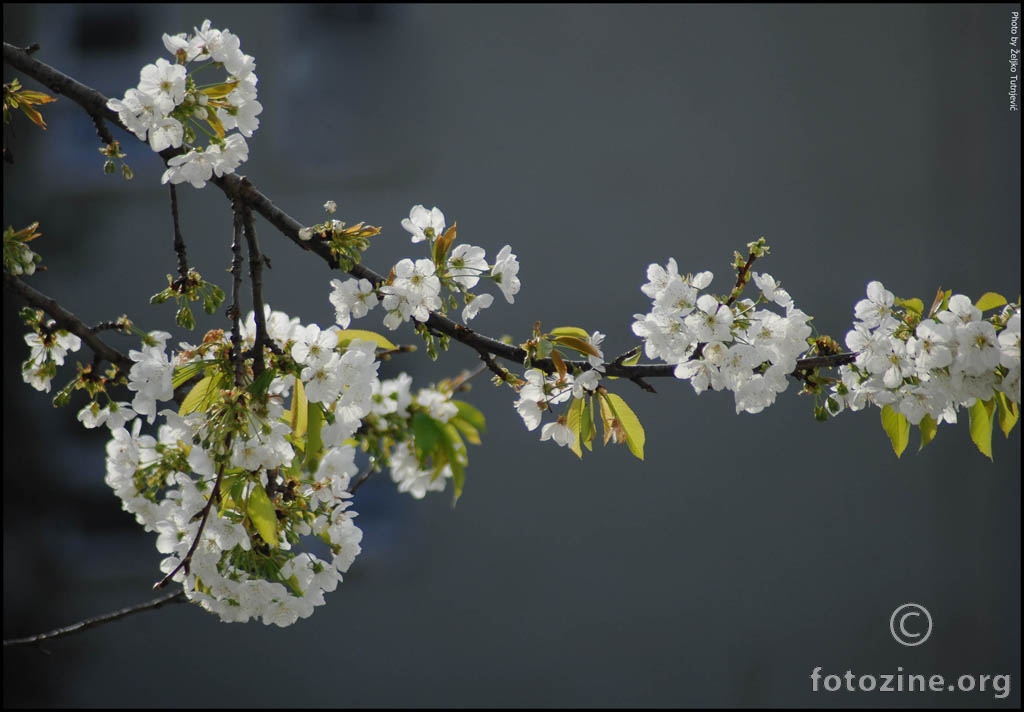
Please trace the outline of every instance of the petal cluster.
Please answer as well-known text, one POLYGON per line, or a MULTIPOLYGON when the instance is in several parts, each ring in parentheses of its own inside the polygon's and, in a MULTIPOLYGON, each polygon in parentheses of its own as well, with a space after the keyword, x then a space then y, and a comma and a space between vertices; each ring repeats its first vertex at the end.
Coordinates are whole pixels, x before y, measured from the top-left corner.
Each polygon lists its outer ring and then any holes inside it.
POLYGON ((193 34, 164 35, 164 44, 174 61, 160 58, 142 68, 138 85, 127 90, 123 98, 109 100, 106 106, 117 113, 122 124, 157 152, 169 149, 185 149, 170 159, 161 182, 176 184, 186 182, 199 189, 213 177, 233 173, 248 157, 248 146, 245 139, 251 137, 259 125, 258 117, 263 107, 257 99, 255 60, 241 51, 239 38, 228 30, 213 29, 207 19, 193 34), (208 70, 203 72, 201 84, 196 79, 193 72, 205 64, 216 64, 227 73, 222 81, 211 83, 208 70), (200 136, 209 138, 205 145, 198 140, 200 136))
POLYGON ((811 335, 810 317, 795 307, 790 296, 771 275, 753 273, 753 280, 761 292, 761 299, 731 301, 700 293, 712 283, 713 275, 707 271, 692 275, 681 275, 673 258, 663 267, 653 263, 647 270, 648 282, 640 288, 652 300, 651 311, 634 316, 633 332, 643 338, 646 356, 675 364, 675 377, 689 381, 698 394, 710 389, 733 392, 737 412, 757 413, 773 404, 777 396, 788 388, 787 375, 795 369, 797 360, 807 348, 807 337, 811 335), (768 307, 785 311, 780 313, 768 307))
POLYGON ((888 406, 905 416, 910 423, 917 425, 927 416, 936 422, 956 422, 959 407, 970 407, 978 400, 988 401, 998 391, 1015 403, 1020 403, 1020 312, 1012 304, 989 320, 965 295, 950 295, 945 306, 919 319, 910 319, 897 309, 895 296, 879 281, 868 283, 866 297, 855 305, 855 323, 846 336, 846 346, 859 353, 854 363, 840 370, 841 381, 833 388, 829 405, 834 414, 846 409, 857 411, 869 405, 888 406))

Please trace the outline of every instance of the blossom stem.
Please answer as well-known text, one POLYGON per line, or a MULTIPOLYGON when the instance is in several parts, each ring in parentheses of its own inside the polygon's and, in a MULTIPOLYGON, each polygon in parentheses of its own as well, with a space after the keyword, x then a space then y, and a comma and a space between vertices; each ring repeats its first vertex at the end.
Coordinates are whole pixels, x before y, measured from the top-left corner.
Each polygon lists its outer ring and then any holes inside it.
POLYGON ((375 467, 375 463, 371 458, 371 463, 364 473, 356 480, 351 484, 348 490, 350 494, 354 494, 359 487, 366 482, 376 469, 375 467))
MULTIPOLYGON (((192 557, 200 542, 213 505, 219 498, 220 486, 225 468, 225 464, 219 463, 217 474, 212 490, 206 504, 203 509, 200 524, 192 543, 182 560, 177 566, 154 586, 154 590, 160 589, 170 582, 177 573, 182 570, 188 575, 192 557)), ((225 440, 225 449, 230 451, 231 441, 230 433, 225 440)))

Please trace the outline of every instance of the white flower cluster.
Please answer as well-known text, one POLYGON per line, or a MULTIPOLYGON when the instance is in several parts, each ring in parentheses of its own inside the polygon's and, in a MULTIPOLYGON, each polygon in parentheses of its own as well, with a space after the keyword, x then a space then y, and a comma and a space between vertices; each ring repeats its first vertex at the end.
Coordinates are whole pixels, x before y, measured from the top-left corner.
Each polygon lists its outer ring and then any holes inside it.
MULTIPOLYGON (((575 374, 569 372, 548 374, 537 368, 528 369, 524 374, 525 382, 519 389, 519 396, 514 405, 528 430, 532 431, 541 425, 544 411, 551 410, 553 406, 589 396, 596 391, 604 371, 603 355, 600 348, 605 335, 595 331, 586 341, 598 355, 587 355, 591 368, 575 374)), ((553 440, 563 448, 570 443, 572 432, 566 424, 564 416, 543 425, 540 441, 553 440)))
POLYGON ((959 406, 971 406, 978 400, 987 401, 999 390, 1015 403, 1020 403, 1020 314, 1016 307, 1008 306, 995 320, 1005 327, 998 333, 994 324, 982 318, 982 312, 965 295, 951 295, 946 308, 923 318, 913 327, 898 316, 895 297, 877 280, 867 285, 867 298, 855 304, 855 326, 846 336, 847 347, 859 353, 853 365, 844 367, 840 371, 841 382, 835 386, 829 404, 833 414, 845 409, 857 411, 869 404, 892 407, 916 426, 927 415, 937 422, 955 423, 959 406))
MULTIPOLYGON (((283 403, 294 386, 294 376, 278 374, 269 385, 266 408, 247 407, 242 428, 234 431, 223 472, 219 506, 211 512, 187 571, 177 572, 173 580, 183 583, 187 596, 226 621, 245 621, 255 617, 283 626, 308 615, 324 601, 324 593, 333 590, 360 551, 361 531, 355 526, 348 502, 349 479, 356 473, 355 450, 349 440, 371 408, 371 397, 377 382, 373 343, 355 340, 340 350, 335 327, 322 332, 316 324, 307 326, 267 308, 268 335, 302 367, 301 379, 308 401, 322 403, 334 419, 323 427, 321 435, 325 448, 315 467, 298 472, 283 403), (272 501, 280 521, 275 541, 265 541, 252 513, 260 497, 272 501), (303 547, 305 537, 318 537, 329 545, 333 560, 325 562, 303 547)), ((212 406, 184 414, 164 409, 156 437, 140 434, 141 419, 130 422, 135 414, 155 416, 156 402, 170 400, 172 371, 207 359, 213 347, 229 348, 226 336, 217 344, 208 339, 202 349, 186 345, 172 359, 165 353, 166 333, 154 332, 143 351, 133 351, 129 387, 138 393, 131 408, 121 403, 116 417, 90 405, 79 416, 87 426, 107 425, 113 434, 107 448, 107 482, 145 529, 159 533, 157 549, 167 555, 160 568, 168 574, 182 562, 200 529, 199 514, 206 505, 217 473, 218 447, 210 442, 212 406)), ((255 343, 255 320, 250 313, 243 338, 248 345, 255 343)))
MULTIPOLYGON (((414 395, 411 390, 412 378, 404 373, 397 377, 375 383, 370 416, 363 421, 369 429, 386 440, 390 431, 393 440, 396 424, 406 424, 414 411, 424 412, 440 423, 448 423, 457 413, 457 407, 450 401, 451 393, 433 388, 421 389, 414 395)), ((435 471, 422 467, 416 455, 413 439, 406 434, 399 435, 408 438, 394 443, 387 452, 392 481, 396 484, 399 492, 407 493, 417 499, 423 499, 428 492, 442 492, 453 475, 451 466, 447 464, 435 471)))
POLYGON ((386 313, 383 322, 391 331, 412 319, 422 323, 428 320, 432 311, 444 312, 445 303, 443 289, 463 297, 462 321, 467 323, 493 304, 494 298, 491 294, 475 294, 471 290, 477 286, 482 278, 491 280, 497 285, 508 302, 512 303, 521 286, 518 276, 519 264, 516 256, 507 245, 499 252, 493 265, 488 263, 484 248, 461 243, 452 249, 448 243, 443 261, 434 254, 435 243, 447 233, 444 213, 436 207, 429 210, 417 204, 410 210, 410 216, 401 221, 402 227, 409 232, 413 243, 427 242, 435 259, 403 259, 394 266, 389 282, 380 288, 381 301, 366 279, 332 280, 331 302, 335 306, 338 323, 347 328, 352 318, 362 318, 380 302, 386 313))
POLYGON ((22 365, 22 374, 23 380, 37 390, 48 393, 51 388, 51 383, 56 374, 56 368, 64 363, 65 357, 68 353, 78 351, 81 346, 81 338, 64 330, 26 334, 24 338, 30 349, 29 357, 22 365))
MULTIPOLYGON (((247 396, 249 386, 231 389, 229 376, 212 383, 209 368, 186 400, 197 398, 179 412, 158 409, 158 404, 173 399, 174 373, 202 375, 204 368, 230 352, 229 337, 214 331, 198 347, 182 343, 179 353, 166 353, 167 332, 150 332, 141 351, 132 350, 128 388, 136 393, 133 403, 89 404, 78 415, 85 427, 107 426, 112 434, 107 446, 107 482, 144 529, 158 533, 157 550, 166 555, 160 569, 182 584, 188 598, 229 622, 258 618, 284 627, 311 614, 342 579, 360 551, 361 533, 349 508, 357 447, 389 466, 399 490, 420 499, 429 491, 441 491, 453 474, 450 465, 424 469, 413 446, 411 419, 417 413, 447 425, 459 412, 448 391, 433 389, 411 392, 412 379, 405 374, 383 382, 378 379, 375 342, 343 339, 338 328, 306 324, 265 308, 266 332, 281 354, 263 400, 247 396), (324 449, 319 454, 294 447, 304 436, 295 430, 296 406, 303 399, 324 414, 318 437, 324 449), (331 561, 322 560, 307 545, 312 538, 322 540, 331 551, 331 561), (151 424, 160 415, 155 436, 142 433, 143 415, 151 424), (218 498, 202 526, 202 514, 212 496, 218 498), (211 491, 219 471, 222 479, 218 494, 211 491), (201 527, 201 539, 189 556, 201 527), (176 570, 188 558, 188 569, 176 570)), ((243 349, 252 349, 256 336, 255 316, 249 313, 243 328, 243 349)), ((69 343, 65 340, 38 349, 61 362, 69 343)), ((464 447, 459 439, 456 454, 464 466, 464 447)))
MULTIPOLYGON (((247 408, 244 430, 234 433, 220 492, 220 505, 211 512, 186 574, 180 570, 173 579, 183 583, 187 596, 226 621, 245 621, 255 617, 283 626, 309 615, 335 587, 360 551, 361 532, 352 521, 356 513, 349 511, 348 481, 356 472, 354 447, 347 442, 369 410, 377 366, 373 343, 354 341, 340 354, 336 333, 311 325, 305 328, 285 315, 267 310, 268 331, 280 349, 289 349, 293 360, 304 365, 301 378, 309 402, 323 402, 335 419, 321 432, 325 448, 316 468, 293 479, 295 455, 282 403, 293 387, 294 377, 277 375, 269 386, 267 409, 247 408), (276 513, 283 513, 275 541, 264 541, 251 513, 259 498, 273 498, 276 513), (303 547, 304 536, 324 539, 333 554, 332 562, 324 561, 303 547), (259 531, 259 551, 253 545, 259 531)), ((145 529, 159 533, 157 549, 167 555, 160 567, 166 574, 174 570, 187 554, 200 528, 199 514, 207 504, 216 475, 217 447, 209 443, 210 420, 208 410, 195 410, 183 415, 164 409, 156 437, 140 434, 141 420, 136 420, 129 433, 123 420, 106 420, 113 434, 107 448, 107 482, 145 529)), ((140 414, 154 415, 156 401, 171 399, 170 380, 173 370, 200 361, 213 344, 207 340, 204 351, 187 345, 171 360, 164 351, 166 333, 150 334, 155 344, 130 354, 134 362, 128 387, 138 392, 133 407, 140 414)), ((245 340, 251 345, 256 337, 253 315, 248 316, 245 340)))
POLYGON ((118 113, 120 121, 141 140, 147 140, 155 152, 186 146, 187 152, 170 159, 161 182, 175 184, 187 182, 199 189, 214 175, 220 176, 232 173, 248 158, 248 147, 244 137, 251 137, 260 124, 257 116, 263 111, 257 95, 254 58, 241 52, 239 38, 229 31, 212 28, 208 19, 193 34, 163 35, 164 46, 174 59, 173 63, 162 57, 142 68, 138 87, 128 89, 123 99, 109 99, 107 107, 118 113), (224 68, 228 76, 221 82, 198 84, 186 65, 211 62, 224 68), (207 146, 196 145, 197 131, 210 139, 207 146))
POLYGON ((643 339, 646 356, 676 365, 675 378, 688 379, 698 394, 709 389, 733 391, 737 412, 757 413, 773 404, 777 396, 788 388, 787 376, 795 369, 798 358, 807 348, 807 338, 811 333, 808 315, 794 307, 792 299, 770 275, 753 273, 755 283, 761 291, 764 302, 786 310, 784 315, 760 307, 748 298, 730 305, 700 291, 710 285, 713 275, 707 271, 694 275, 680 276, 674 258, 669 260, 665 268, 653 263, 647 270, 648 282, 640 289, 653 300, 650 313, 635 315, 632 331, 643 339), (699 344, 704 344, 698 358, 693 358, 699 344))
POLYGON ((157 413, 156 407, 157 401, 170 401, 173 396, 173 366, 166 352, 166 342, 171 336, 168 332, 154 331, 148 335, 149 345, 144 345, 142 351, 130 350, 129 357, 134 363, 130 370, 128 388, 136 393, 131 406, 136 414, 147 416, 148 422, 153 423, 157 413))
POLYGON ((383 286, 380 291, 384 294, 383 307, 387 313, 383 321, 384 325, 393 330, 412 317, 421 322, 427 321, 431 311, 439 310, 442 305, 440 297, 441 285, 439 278, 435 274, 435 264, 429 259, 412 260, 407 258, 397 263, 394 268, 394 278, 392 282, 383 286))

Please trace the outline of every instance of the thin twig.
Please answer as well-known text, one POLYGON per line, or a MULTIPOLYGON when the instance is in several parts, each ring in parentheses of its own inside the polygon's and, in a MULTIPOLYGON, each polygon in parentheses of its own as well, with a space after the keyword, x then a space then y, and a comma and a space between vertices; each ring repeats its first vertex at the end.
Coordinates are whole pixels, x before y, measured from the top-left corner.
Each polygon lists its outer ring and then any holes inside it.
POLYGON ((128 324, 121 320, 117 320, 113 321, 106 321, 100 322, 90 328, 93 333, 98 333, 104 331, 120 331, 126 333, 129 331, 128 324))
POLYGON ((255 326, 255 341, 253 361, 253 377, 259 377, 265 369, 263 345, 272 342, 267 331, 262 291, 262 273, 263 261, 258 242, 251 208, 246 204, 242 203, 242 218, 244 233, 247 242, 251 288, 255 326))
POLYGON ((241 303, 242 259, 241 248, 243 229, 242 204, 239 199, 232 200, 233 218, 233 239, 231 247, 232 257, 230 271, 232 275, 232 303, 228 310, 228 315, 232 323, 231 334, 231 357, 234 367, 234 380, 235 386, 241 386, 243 377, 242 340, 240 329, 241 311, 241 303))
POLYGON ((488 369, 487 363, 483 363, 473 371, 464 371, 449 383, 452 393, 457 392, 467 387, 468 382, 475 378, 488 369))
POLYGON ((180 225, 177 195, 175 184, 170 184, 170 205, 172 214, 173 230, 173 240, 174 250, 177 256, 178 272, 183 284, 188 280, 189 272, 187 257, 186 247, 180 225))
MULTIPOLYGON (((214 503, 219 500, 220 486, 225 468, 225 464, 219 463, 217 474, 211 493, 203 508, 200 523, 195 536, 184 558, 174 569, 153 586, 154 590, 162 588, 169 583, 180 570, 184 570, 185 576, 189 574, 192 557, 200 542, 211 511, 214 503)), ((230 433, 225 440, 225 450, 230 452, 231 440, 230 433)))
POLYGON ((503 382, 508 382, 510 375, 508 370, 498 365, 494 360, 492 355, 483 350, 478 350, 478 353, 486 368, 491 371, 503 382))
POLYGON ((132 366, 132 361, 125 355, 103 342, 88 325, 53 299, 30 286, 23 280, 4 271, 4 287, 24 298, 29 304, 42 310, 53 319, 57 328, 65 329, 81 338, 93 351, 96 355, 114 365, 126 375, 132 366))
POLYGON ((750 270, 758 256, 751 250, 745 263, 737 272, 737 280, 733 290, 725 304, 727 306, 732 306, 738 299, 747 283, 750 270))
POLYGON ((165 595, 141 604, 120 609, 104 614, 79 621, 70 625, 34 635, 18 638, 7 639, 3 641, 3 647, 25 646, 63 637, 121 619, 134 614, 157 609, 169 604, 185 602, 187 600, 183 591, 165 595))
POLYGON ((365 472, 356 480, 351 484, 348 490, 350 494, 354 494, 358 488, 362 486, 376 470, 375 462, 371 457, 371 461, 365 472))

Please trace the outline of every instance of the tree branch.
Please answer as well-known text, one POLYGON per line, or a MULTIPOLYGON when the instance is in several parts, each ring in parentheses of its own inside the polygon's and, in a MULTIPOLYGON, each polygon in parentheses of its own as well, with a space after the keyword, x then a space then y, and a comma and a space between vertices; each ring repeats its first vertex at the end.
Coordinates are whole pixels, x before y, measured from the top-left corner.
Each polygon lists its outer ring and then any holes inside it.
POLYGON ((70 625, 34 635, 20 638, 4 639, 3 648, 36 644, 63 637, 105 624, 138 613, 157 609, 170 604, 186 602, 185 592, 181 591, 176 593, 168 594, 144 603, 124 608, 77 622, 70 625))
POLYGON ((187 251, 180 225, 176 186, 172 184, 169 187, 170 203, 172 216, 173 230, 173 240, 174 250, 177 256, 179 278, 184 285, 189 276, 189 269, 187 257, 187 251))
POLYGON ((264 354, 264 346, 274 344, 268 334, 267 330, 262 289, 262 279, 263 257, 258 244, 252 212, 248 205, 243 204, 242 217, 244 234, 246 239, 248 252, 250 280, 255 328, 253 376, 258 377, 265 371, 264 354))
MULTIPOLYGON (((122 128, 116 113, 106 107, 107 97, 38 60, 24 50, 4 42, 4 61, 81 106, 91 115, 108 119, 122 128)), ((257 212, 300 248, 315 253, 333 270, 339 267, 326 242, 299 239, 299 232, 304 226, 277 206, 247 179, 231 174, 211 179, 230 198, 241 200, 257 212)), ((433 311, 425 324, 430 329, 446 335, 482 354, 487 354, 521 365, 527 360, 528 353, 523 349, 478 333, 433 311)), ((641 364, 630 366, 612 362, 604 364, 606 376, 628 379, 647 391, 654 391, 643 379, 674 377, 675 366, 671 364, 641 364)), ((833 367, 852 362, 856 354, 845 353, 834 356, 823 356, 799 360, 793 376, 812 368, 833 367)), ((365 278, 378 287, 385 281, 383 276, 358 263, 348 273, 357 278, 365 278)), ((556 372, 555 364, 549 359, 532 360, 532 366, 548 373, 556 372)), ((565 361, 570 368, 586 370, 592 368, 587 361, 565 361)), ((160 154, 165 161, 182 150, 168 149, 160 154)))
MULTIPOLYGON (((66 330, 76 335, 93 350, 96 355, 114 365, 123 373, 127 374, 133 363, 127 356, 109 346, 96 336, 95 330, 51 298, 35 289, 19 278, 4 271, 4 287, 24 298, 30 305, 40 308, 53 319, 57 328, 66 330)), ((106 323, 100 326, 108 327, 106 323)))

